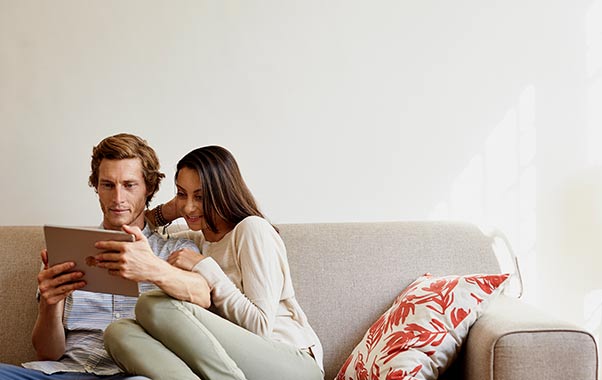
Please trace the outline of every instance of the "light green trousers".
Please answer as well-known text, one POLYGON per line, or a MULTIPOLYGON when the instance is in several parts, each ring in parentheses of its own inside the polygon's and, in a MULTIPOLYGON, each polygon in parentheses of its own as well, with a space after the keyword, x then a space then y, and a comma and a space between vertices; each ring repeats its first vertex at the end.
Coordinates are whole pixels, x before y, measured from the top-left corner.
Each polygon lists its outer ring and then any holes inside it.
POLYGON ((191 303, 176 300, 159 291, 153 291, 141 295, 136 306, 136 320, 124 319, 112 323, 105 331, 104 339, 106 349, 120 367, 127 373, 146 376, 154 380, 231 380, 323 380, 323 375, 315 360, 306 352, 286 344, 272 341, 261 337, 209 311, 191 303))

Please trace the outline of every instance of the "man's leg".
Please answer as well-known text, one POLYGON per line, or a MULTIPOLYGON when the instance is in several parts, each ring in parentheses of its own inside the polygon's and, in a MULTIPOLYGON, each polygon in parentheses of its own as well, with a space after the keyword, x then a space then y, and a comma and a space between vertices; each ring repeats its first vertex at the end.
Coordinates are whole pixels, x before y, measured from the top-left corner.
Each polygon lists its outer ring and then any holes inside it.
POLYGON ((38 380, 53 379, 42 372, 21 367, 7 364, 0 363, 0 379, 9 380, 38 380))
POLYGON ((149 380, 148 378, 139 376, 127 376, 123 374, 112 376, 97 376, 90 374, 82 373, 62 372, 49 375, 39 371, 18 366, 0 363, 0 379, 5 380, 149 380))

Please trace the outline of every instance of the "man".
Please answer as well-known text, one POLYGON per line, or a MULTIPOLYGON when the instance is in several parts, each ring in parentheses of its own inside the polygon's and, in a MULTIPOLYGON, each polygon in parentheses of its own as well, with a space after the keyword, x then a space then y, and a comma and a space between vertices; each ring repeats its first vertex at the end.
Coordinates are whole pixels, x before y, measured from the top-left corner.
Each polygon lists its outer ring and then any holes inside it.
MULTIPOLYGON (((32 334, 32 342, 39 361, 24 363, 22 367, 0 364, 0 379, 36 380, 41 379, 69 380, 82 379, 140 379, 140 377, 129 377, 123 374, 104 349, 103 332, 107 325, 118 318, 134 318, 134 308, 137 298, 125 296, 79 291, 86 284, 82 272, 70 272, 75 263, 64 263, 48 266, 47 253, 44 249, 41 254, 44 267, 38 275, 39 305, 38 315, 32 334)), ((159 162, 153 149, 141 138, 128 134, 119 134, 103 139, 93 150, 89 184, 97 192, 103 216, 102 228, 119 231, 124 226, 137 227, 143 232, 155 255, 165 260, 172 252, 186 248, 198 252, 198 248, 192 241, 181 239, 164 239, 159 235, 152 232, 145 222, 145 211, 158 189, 164 174, 159 171, 159 162)), ((157 289, 155 285, 148 283, 139 283, 140 292, 157 289)))

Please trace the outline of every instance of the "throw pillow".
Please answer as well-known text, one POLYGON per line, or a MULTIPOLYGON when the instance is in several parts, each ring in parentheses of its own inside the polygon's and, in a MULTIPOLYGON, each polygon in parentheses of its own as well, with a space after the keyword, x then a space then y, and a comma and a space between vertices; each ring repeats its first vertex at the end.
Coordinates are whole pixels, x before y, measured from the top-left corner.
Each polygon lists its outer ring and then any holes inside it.
POLYGON ((500 292, 509 275, 505 274, 434 277, 430 274, 425 274, 408 286, 396 299, 393 304, 370 328, 348 358, 337 375, 336 380, 436 380, 440 373, 447 369, 457 354, 472 325, 482 313, 488 300, 500 292))

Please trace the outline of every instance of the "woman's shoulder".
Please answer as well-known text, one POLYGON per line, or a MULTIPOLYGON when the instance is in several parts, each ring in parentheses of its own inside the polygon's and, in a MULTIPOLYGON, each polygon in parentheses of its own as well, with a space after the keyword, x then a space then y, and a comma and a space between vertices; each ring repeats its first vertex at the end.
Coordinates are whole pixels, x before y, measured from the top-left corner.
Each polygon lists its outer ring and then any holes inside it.
POLYGON ((279 249, 284 249, 284 243, 278 232, 270 222, 263 217, 255 216, 248 216, 237 224, 233 231, 233 239, 239 243, 243 241, 248 241, 263 242, 260 244, 275 244, 275 246, 282 247, 279 249))
POLYGON ((266 237, 270 237, 273 239, 280 240, 280 236, 278 232, 270 222, 264 218, 259 216, 248 216, 237 224, 234 229, 234 235, 236 239, 258 238, 261 236, 266 237))
POLYGON ((236 230, 263 230, 268 229, 274 230, 273 226, 265 219, 259 216, 248 216, 238 223, 235 227, 236 230))

